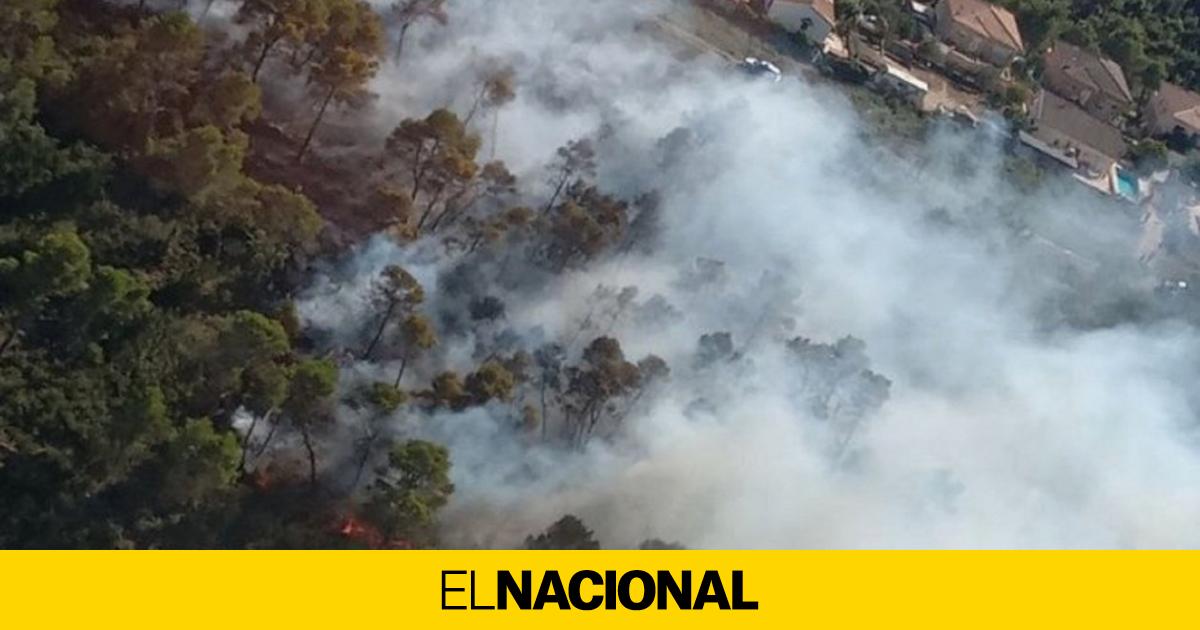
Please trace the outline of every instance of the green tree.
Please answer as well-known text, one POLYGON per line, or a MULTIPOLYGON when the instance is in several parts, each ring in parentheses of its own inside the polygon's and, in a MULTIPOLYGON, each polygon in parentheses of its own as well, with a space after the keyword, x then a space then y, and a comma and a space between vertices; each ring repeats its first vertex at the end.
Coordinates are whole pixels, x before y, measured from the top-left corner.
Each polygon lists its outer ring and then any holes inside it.
POLYGON ((185 14, 169 13, 145 18, 135 25, 115 24, 116 34, 110 38, 97 38, 91 41, 87 53, 79 58, 79 77, 59 102, 68 113, 71 121, 82 129, 87 136, 105 147, 126 155, 139 155, 144 151, 150 138, 175 136, 186 129, 187 113, 196 102, 194 91, 200 79, 204 50, 204 35, 185 14))
POLYGON ((19 259, 0 259, 0 284, 11 297, 6 302, 7 335, 0 341, 0 356, 3 356, 22 331, 40 311, 48 300, 77 293, 85 290, 92 275, 91 252, 72 228, 52 231, 41 238, 32 249, 24 251, 19 259))
POLYGON ((359 106, 366 97, 366 83, 377 73, 383 48, 383 29, 378 16, 368 3, 361 0, 326 0, 330 3, 329 26, 313 43, 307 81, 319 104, 316 113, 297 154, 297 162, 303 158, 330 105, 335 102, 344 106, 359 106))
POLYGON ((287 398, 283 405, 284 411, 291 422, 300 432, 307 455, 309 466, 309 486, 315 490, 317 483, 317 456, 314 432, 329 422, 331 398, 336 390, 338 375, 336 366, 328 361, 311 359, 303 361, 297 365, 292 375, 287 398))
POLYGON ((206 291, 220 295, 220 299, 238 301, 228 293, 239 292, 248 300, 265 298, 258 288, 270 281, 276 273, 290 264, 298 264, 313 248, 324 223, 313 205, 305 196, 279 185, 265 185, 243 176, 237 178, 230 189, 210 187, 193 201, 192 215, 198 222, 199 235, 206 237, 213 245, 214 265, 208 270, 213 277, 204 279, 209 283, 206 291))
POLYGON ((1055 40, 1068 18, 1068 5, 1060 0, 1021 0, 1015 4, 1019 26, 1027 51, 1037 55, 1055 40))
POLYGON ((356 401, 358 408, 364 408, 365 415, 362 434, 356 442, 356 466, 355 475, 350 485, 351 492, 358 488, 363 474, 377 444, 381 438, 382 429, 381 425, 387 417, 394 413, 409 400, 408 393, 396 386, 381 382, 372 382, 359 391, 356 401))
MULTIPOLYGON (((428 231, 432 232, 458 223, 463 216, 469 214, 476 205, 483 201, 496 205, 502 204, 508 199, 516 196, 516 178, 502 161, 493 161, 483 165, 465 180, 459 180, 452 193, 447 196, 440 212, 427 222, 428 231)), ((509 228, 529 221, 514 221, 513 209, 503 213, 475 220, 496 230, 501 236, 509 228)))
POLYGON ((642 377, 637 365, 626 360, 619 342, 612 337, 598 337, 585 348, 580 365, 566 369, 567 388, 564 396, 568 439, 572 444, 581 445, 589 438, 601 420, 610 409, 611 403, 618 398, 635 392, 641 383, 642 377))
POLYGON ((1136 168, 1143 173, 1149 173, 1167 166, 1168 148, 1163 142, 1151 139, 1146 139, 1132 144, 1130 148, 1130 155, 1136 168))
POLYGON ((432 112, 424 119, 406 119, 395 128, 385 143, 386 157, 408 166, 411 190, 410 195, 414 205, 422 195, 426 198, 414 229, 420 232, 436 213, 444 210, 447 197, 454 197, 472 183, 479 169, 475 161, 481 142, 478 136, 469 132, 463 121, 454 113, 444 108, 432 112))
POLYGON ((251 81, 257 82, 262 67, 272 55, 298 55, 306 44, 328 28, 330 10, 326 0, 243 0, 234 18, 234 22, 250 28, 244 44, 250 66, 251 81))
POLYGON ((244 157, 248 147, 247 135, 237 131, 226 133, 213 125, 194 128, 166 139, 150 138, 142 163, 144 170, 168 189, 192 198, 215 192, 228 192, 243 182, 242 168, 244 157))
POLYGON ((225 132, 231 131, 244 123, 258 119, 262 110, 260 87, 252 81, 250 77, 241 71, 226 71, 213 79, 203 82, 203 90, 195 104, 188 112, 189 123, 194 126, 213 126, 225 132))
POLYGON ((22 78, 59 85, 66 80, 70 72, 69 63, 63 56, 54 39, 54 31, 59 22, 58 0, 7 0, 5 10, 0 13, 0 88, 9 88, 6 82, 22 78))
POLYGON ((668 550, 687 550, 686 546, 677 542, 668 542, 657 538, 653 538, 641 542, 638 547, 639 550, 655 550, 659 551, 668 550))
POLYGON ((43 127, 36 122, 36 83, 30 79, 20 79, 7 85, 0 67, 0 201, 7 199, 13 200, 38 189, 55 189, 60 192, 78 193, 85 198, 94 196, 97 183, 107 173, 108 161, 96 151, 81 145, 64 146, 56 139, 48 135, 43 127))
POLYGON ((399 0, 392 5, 392 10, 399 25, 394 56, 396 60, 400 59, 407 34, 412 25, 423 20, 433 20, 439 24, 444 25, 448 22, 448 16, 445 11, 444 7, 446 0, 399 0))
POLYGON ((541 247, 540 258, 552 269, 558 271, 590 260, 621 239, 628 225, 628 203, 601 192, 596 187, 577 183, 566 192, 564 201, 556 207, 544 223, 544 241, 541 247))
POLYGON ((390 265, 383 270, 371 289, 370 301, 379 312, 379 325, 362 354, 363 360, 370 360, 377 346, 394 317, 407 314, 424 302, 425 296, 423 287, 409 272, 397 265, 390 265))
POLYGON ((548 212, 555 207, 560 197, 564 191, 568 190, 585 179, 594 175, 596 166, 594 149, 591 140, 584 138, 571 141, 557 150, 555 162, 550 165, 553 191, 543 211, 548 212))
POLYGON ((438 340, 433 325, 426 316, 416 313, 407 316, 400 325, 399 340, 402 348, 401 363, 397 373, 394 386, 399 388, 409 361, 420 353, 428 350, 436 345, 438 340))
POLYGON ((515 97, 515 73, 510 67, 501 66, 487 69, 480 76, 478 91, 463 123, 469 125, 476 114, 484 110, 494 110, 512 101, 515 97))
POLYGON ((484 363, 481 367, 468 376, 465 382, 465 388, 472 404, 479 405, 484 404, 492 400, 511 401, 517 382, 515 376, 502 364, 498 361, 493 360, 484 363))
POLYGON ((432 382, 430 391, 428 395, 435 405, 447 407, 453 409, 461 409, 469 399, 467 393, 466 388, 461 378, 456 372, 446 371, 436 375, 432 382))
POLYGON ((559 519, 544 532, 535 537, 531 535, 526 538, 524 548, 531 550, 599 550, 600 546, 593 533, 578 517, 568 514, 559 519))
POLYGON ((154 311, 154 307, 150 300, 151 288, 145 278, 132 272, 103 265, 95 268, 86 290, 79 294, 76 301, 63 316, 64 326, 74 330, 78 338, 87 339, 89 343, 112 346, 131 339, 142 327, 146 326, 154 311))
POLYGON ((378 477, 372 485, 364 513, 376 524, 389 540, 402 539, 416 546, 426 546, 434 542, 436 537, 436 515, 438 510, 445 505, 454 489, 449 477, 451 463, 448 451, 442 446, 419 440, 410 440, 394 446, 388 455, 387 464, 378 470, 378 477))
POLYGON ((166 443, 157 477, 159 481, 157 499, 173 506, 197 506, 215 495, 230 489, 238 475, 239 446, 233 434, 217 432, 210 421, 202 419, 194 419, 186 422, 166 443))
POLYGON ((257 445, 257 454, 261 454, 270 443, 278 427, 276 416, 287 399, 289 391, 290 370, 285 366, 273 361, 261 360, 248 365, 241 373, 241 382, 239 402, 252 416, 251 423, 242 438, 238 469, 244 471, 248 462, 251 452, 255 447, 254 439, 256 430, 260 424, 268 424, 268 433, 257 445))

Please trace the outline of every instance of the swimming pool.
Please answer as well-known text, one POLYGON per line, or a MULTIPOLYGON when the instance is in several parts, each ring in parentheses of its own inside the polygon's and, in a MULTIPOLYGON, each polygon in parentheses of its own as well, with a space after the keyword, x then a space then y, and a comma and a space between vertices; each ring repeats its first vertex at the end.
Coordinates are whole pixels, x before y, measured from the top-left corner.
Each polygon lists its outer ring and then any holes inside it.
POLYGON ((1115 175, 1115 182, 1116 192, 1120 195, 1130 200, 1137 201, 1139 197, 1139 186, 1138 179, 1132 174, 1117 167, 1115 175))

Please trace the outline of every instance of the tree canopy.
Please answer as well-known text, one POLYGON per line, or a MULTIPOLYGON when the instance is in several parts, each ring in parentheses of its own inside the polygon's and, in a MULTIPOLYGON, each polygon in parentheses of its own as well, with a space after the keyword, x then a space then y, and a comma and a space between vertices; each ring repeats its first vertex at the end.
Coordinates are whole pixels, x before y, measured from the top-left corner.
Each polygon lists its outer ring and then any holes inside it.
POLYGON ((1004 0, 1000 3, 1014 9, 1028 48, 1038 53, 1059 37, 1076 44, 1101 51, 1121 65, 1135 87, 1154 89, 1162 80, 1169 80, 1193 90, 1200 90, 1200 31, 1200 2, 1196 0, 1004 0))
MULTIPOLYGON (((246 169, 252 125, 262 113, 261 90, 235 56, 226 56, 185 13, 156 13, 114 3, 67 0, 16 0, 0 14, 0 395, 0 547, 142 547, 339 546, 343 540, 333 528, 337 510, 328 497, 306 491, 318 475, 319 437, 337 392, 338 368, 297 346, 290 280, 316 250, 324 223, 314 203, 289 185, 254 178, 246 169), (301 433, 309 451, 310 473, 273 478, 256 463, 288 432, 301 433), (248 431, 235 429, 246 415, 254 417, 248 431), (302 510, 278 508, 285 496, 302 510)), ((267 53, 282 59, 312 52, 313 81, 341 98, 363 75, 343 81, 347 50, 371 57, 378 19, 363 2, 243 2, 240 18, 270 14, 250 43, 280 39, 267 53), (304 19, 272 21, 297 10, 304 19)))

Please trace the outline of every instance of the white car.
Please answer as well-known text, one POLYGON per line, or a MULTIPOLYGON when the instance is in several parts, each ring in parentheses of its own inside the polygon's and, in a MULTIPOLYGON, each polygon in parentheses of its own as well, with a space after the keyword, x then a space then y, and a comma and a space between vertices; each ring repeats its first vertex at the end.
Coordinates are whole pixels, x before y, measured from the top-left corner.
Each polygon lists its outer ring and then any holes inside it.
POLYGON ((782 72, 776 65, 770 62, 753 57, 747 57, 737 66, 743 71, 751 76, 761 78, 767 78, 774 82, 778 82, 782 80, 782 72))

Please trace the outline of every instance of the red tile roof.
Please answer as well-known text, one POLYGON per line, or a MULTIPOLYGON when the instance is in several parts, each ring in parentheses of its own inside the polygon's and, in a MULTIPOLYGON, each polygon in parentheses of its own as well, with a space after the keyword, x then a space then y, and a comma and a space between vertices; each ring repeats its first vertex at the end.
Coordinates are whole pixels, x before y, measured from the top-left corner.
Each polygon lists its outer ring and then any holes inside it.
POLYGON ((940 0, 947 3, 951 17, 954 21, 984 37, 1000 43, 1021 52, 1024 48, 1015 16, 1008 10, 981 0, 940 0))

